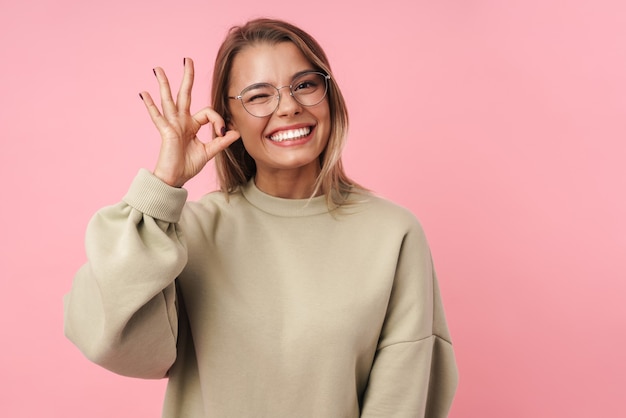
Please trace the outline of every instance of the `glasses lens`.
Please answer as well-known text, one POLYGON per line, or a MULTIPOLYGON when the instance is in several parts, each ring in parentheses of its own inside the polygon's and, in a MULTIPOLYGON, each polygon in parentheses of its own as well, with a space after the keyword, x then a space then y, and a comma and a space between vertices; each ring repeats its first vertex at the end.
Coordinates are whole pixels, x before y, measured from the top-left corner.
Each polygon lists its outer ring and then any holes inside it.
POLYGON ((261 83, 263 84, 257 84, 250 86, 243 91, 241 95, 241 99, 244 107, 251 115, 262 117, 270 115, 276 108, 278 96, 278 92, 276 88, 269 84, 261 83))
POLYGON ((327 79, 325 75, 315 72, 310 72, 302 75, 295 79, 292 84, 292 90, 294 98, 300 103, 305 106, 312 106, 321 102, 325 97, 327 90, 327 79))

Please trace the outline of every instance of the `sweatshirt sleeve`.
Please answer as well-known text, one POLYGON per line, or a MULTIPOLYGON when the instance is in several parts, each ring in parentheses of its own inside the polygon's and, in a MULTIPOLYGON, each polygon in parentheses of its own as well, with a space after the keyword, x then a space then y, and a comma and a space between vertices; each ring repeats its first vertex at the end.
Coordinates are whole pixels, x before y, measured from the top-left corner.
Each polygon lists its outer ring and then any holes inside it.
POLYGON ((127 194, 120 203, 100 210, 91 220, 87 229, 85 243, 88 261, 76 274, 70 291, 64 298, 64 326, 66 336, 92 361, 118 374, 147 378, 163 378, 176 358, 177 320, 175 281, 187 262, 187 253, 178 224, 187 196, 186 190, 168 186, 146 170, 141 170, 133 182, 127 194))
POLYGON ((429 248, 421 227, 417 224, 404 237, 386 315, 363 403, 361 418, 381 418, 385 417, 404 418, 442 418, 447 416, 456 390, 458 379, 456 363, 429 248))

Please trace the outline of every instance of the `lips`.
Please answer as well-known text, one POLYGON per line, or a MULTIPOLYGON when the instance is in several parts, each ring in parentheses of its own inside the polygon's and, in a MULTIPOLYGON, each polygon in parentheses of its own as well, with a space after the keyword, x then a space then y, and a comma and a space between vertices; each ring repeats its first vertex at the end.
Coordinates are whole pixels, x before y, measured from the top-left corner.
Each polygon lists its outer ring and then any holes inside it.
POLYGON ((303 138, 309 135, 312 130, 312 126, 303 127, 292 129, 280 130, 270 135, 268 138, 272 141, 276 142, 293 141, 303 138))

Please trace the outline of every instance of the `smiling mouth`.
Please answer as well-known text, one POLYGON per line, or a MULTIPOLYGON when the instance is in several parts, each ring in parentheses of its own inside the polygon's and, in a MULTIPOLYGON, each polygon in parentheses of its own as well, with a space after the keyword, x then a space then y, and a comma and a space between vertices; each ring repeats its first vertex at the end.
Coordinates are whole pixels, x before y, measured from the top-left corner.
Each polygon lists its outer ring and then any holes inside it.
POLYGON ((289 130, 286 130, 278 132, 270 136, 269 139, 275 142, 280 142, 297 140, 305 137, 309 135, 312 131, 312 127, 305 127, 301 128, 289 130))

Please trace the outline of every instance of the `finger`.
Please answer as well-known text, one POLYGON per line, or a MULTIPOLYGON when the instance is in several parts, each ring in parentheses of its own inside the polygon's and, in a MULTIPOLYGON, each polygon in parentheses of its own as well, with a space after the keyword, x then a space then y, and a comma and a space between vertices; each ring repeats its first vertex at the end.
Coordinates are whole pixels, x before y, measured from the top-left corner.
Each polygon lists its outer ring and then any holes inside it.
POLYGON ((214 158, 218 153, 225 149, 234 142, 240 138, 239 132, 235 130, 230 130, 232 131, 227 131, 225 135, 216 137, 212 140, 204 144, 205 149, 208 157, 210 159, 214 158))
POLYGON ((154 124, 160 132, 164 132, 163 131, 170 126, 167 121, 163 116, 151 97, 149 93, 144 91, 140 93, 140 97, 141 97, 152 120, 154 124))
POLYGON ((191 103, 191 94, 194 78, 194 66, 193 62, 191 58, 184 58, 184 73, 180 89, 177 96, 177 107, 179 111, 189 112, 190 107, 191 103))
POLYGON ((159 84, 159 89, 161 100, 161 104, 163 111, 164 115, 175 114, 176 112, 176 106, 173 100, 170 86, 169 81, 163 69, 159 67, 153 68, 153 70, 159 84))
POLYGON ((201 126, 210 123, 212 123, 217 136, 223 136, 222 130, 225 126, 225 122, 221 115, 213 109, 208 107, 202 109, 193 115, 193 119, 197 121, 201 126))

